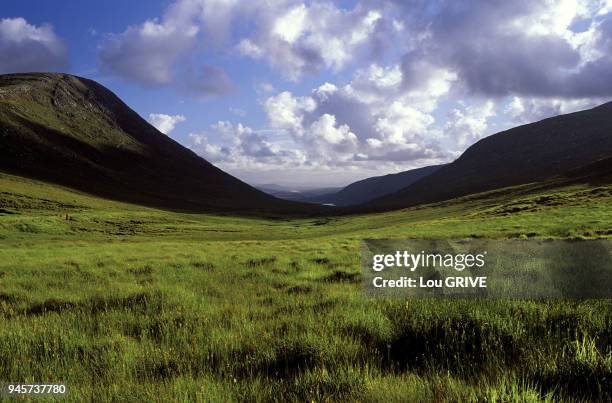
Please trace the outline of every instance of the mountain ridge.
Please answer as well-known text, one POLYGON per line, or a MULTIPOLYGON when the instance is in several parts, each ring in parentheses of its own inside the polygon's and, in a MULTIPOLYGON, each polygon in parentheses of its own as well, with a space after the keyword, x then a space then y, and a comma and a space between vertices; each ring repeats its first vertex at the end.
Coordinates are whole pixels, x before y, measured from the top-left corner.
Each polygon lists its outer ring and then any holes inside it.
MULTIPOLYGON (((588 110, 549 118, 503 131, 484 138, 471 146, 452 163, 370 178, 349 185, 344 190, 391 179, 411 180, 409 185, 359 205, 344 206, 333 209, 312 203, 329 203, 318 196, 303 203, 278 199, 257 189, 224 172, 154 128, 108 89, 92 80, 61 73, 23 73, 0 76, 0 171, 51 182, 110 199, 166 209, 199 212, 235 212, 249 214, 317 215, 366 213, 438 202, 481 192, 534 182, 545 181, 567 174, 587 178, 594 172, 605 181, 608 176, 606 168, 612 160, 612 101, 588 110)), ((380 189, 375 186, 367 189, 370 195, 380 189)))
POLYGON ((395 192, 436 171, 444 165, 433 165, 400 172, 366 178, 352 183, 336 192, 314 197, 304 199, 304 201, 314 202, 326 204, 332 204, 343 207, 362 204, 375 199, 395 192))
POLYGON ((0 75, 0 169, 6 172, 48 181, 112 199, 162 208, 190 211, 233 211, 297 213, 310 213, 312 206, 280 200, 258 190, 221 170, 157 130, 142 118, 111 91, 92 80, 62 73, 23 73, 0 75))
POLYGON ((471 146, 453 162, 397 192, 372 201, 360 207, 365 210, 387 210, 437 202, 505 187, 552 179, 600 160, 605 160, 612 156, 612 101, 590 109, 566 114, 519 126, 485 137, 471 146))

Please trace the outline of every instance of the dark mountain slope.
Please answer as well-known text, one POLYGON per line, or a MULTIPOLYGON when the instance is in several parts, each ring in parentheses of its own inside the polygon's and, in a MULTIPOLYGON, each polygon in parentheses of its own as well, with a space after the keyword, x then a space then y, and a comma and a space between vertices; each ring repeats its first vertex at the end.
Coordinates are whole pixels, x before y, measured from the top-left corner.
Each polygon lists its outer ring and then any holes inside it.
POLYGON ((311 202, 331 204, 338 206, 347 206, 365 203, 369 201, 398 191, 406 187, 420 179, 438 170, 442 165, 430 166, 387 175, 368 178, 355 182, 345 187, 337 192, 309 198, 304 200, 311 202))
POLYGON ((601 159, 571 170, 562 175, 563 178, 568 178, 578 182, 597 184, 604 183, 612 183, 612 157, 601 159))
POLYGON ((192 211, 309 212, 315 206, 288 202, 277 199, 255 189, 217 168, 155 129, 109 90, 93 81, 65 74, 34 73, 5 75, 0 76, 0 171, 40 179, 74 188, 107 198, 163 208, 192 211))
POLYGON ((612 102, 592 109, 555 117, 501 132, 483 139, 472 146, 455 161, 443 167, 434 173, 393 194, 375 200, 363 206, 363 210, 379 210, 399 208, 426 203, 436 202, 466 195, 515 185, 547 180, 595 162, 612 157, 612 102))

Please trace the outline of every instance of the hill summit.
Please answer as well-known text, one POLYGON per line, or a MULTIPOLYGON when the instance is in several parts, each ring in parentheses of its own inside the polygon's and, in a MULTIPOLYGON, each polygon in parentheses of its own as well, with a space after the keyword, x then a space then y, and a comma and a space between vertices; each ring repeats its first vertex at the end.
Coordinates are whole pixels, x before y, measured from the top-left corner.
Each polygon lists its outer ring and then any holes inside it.
POLYGON ((0 171, 47 181, 77 189, 106 198, 163 208, 193 211, 244 211, 307 212, 315 206, 279 200, 252 187, 224 172, 154 128, 108 89, 91 80, 65 74, 30 73, 0 75, 0 171))

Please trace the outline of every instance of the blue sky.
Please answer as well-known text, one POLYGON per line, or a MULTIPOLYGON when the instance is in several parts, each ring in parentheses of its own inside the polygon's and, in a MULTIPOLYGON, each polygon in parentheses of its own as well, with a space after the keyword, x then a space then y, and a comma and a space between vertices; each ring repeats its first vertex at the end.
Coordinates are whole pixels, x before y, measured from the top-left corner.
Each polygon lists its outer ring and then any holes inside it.
POLYGON ((612 99, 612 0, 520 0, 511 2, 498 0, 316 1, 273 0, 75 1, 4 0, 0 15, 0 73, 28 71, 63 71, 100 81, 163 132, 225 170, 252 184, 275 183, 296 187, 344 185, 360 178, 450 161, 476 141, 500 130, 555 115, 591 107, 612 99))

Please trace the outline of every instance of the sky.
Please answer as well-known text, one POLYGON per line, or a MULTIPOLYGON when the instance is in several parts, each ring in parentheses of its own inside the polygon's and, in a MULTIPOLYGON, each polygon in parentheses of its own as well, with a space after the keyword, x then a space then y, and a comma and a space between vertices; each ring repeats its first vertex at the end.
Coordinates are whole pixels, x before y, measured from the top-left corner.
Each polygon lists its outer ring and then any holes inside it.
POLYGON ((514 126, 591 107, 612 100, 612 0, 420 0, 304 1, 282 0, 124 0, 90 1, 3 0, 0 6, 0 74, 35 71, 61 71, 93 79, 109 88, 156 128, 209 161, 250 184, 277 184, 293 187, 343 186, 358 179, 451 161, 479 139, 514 126))

